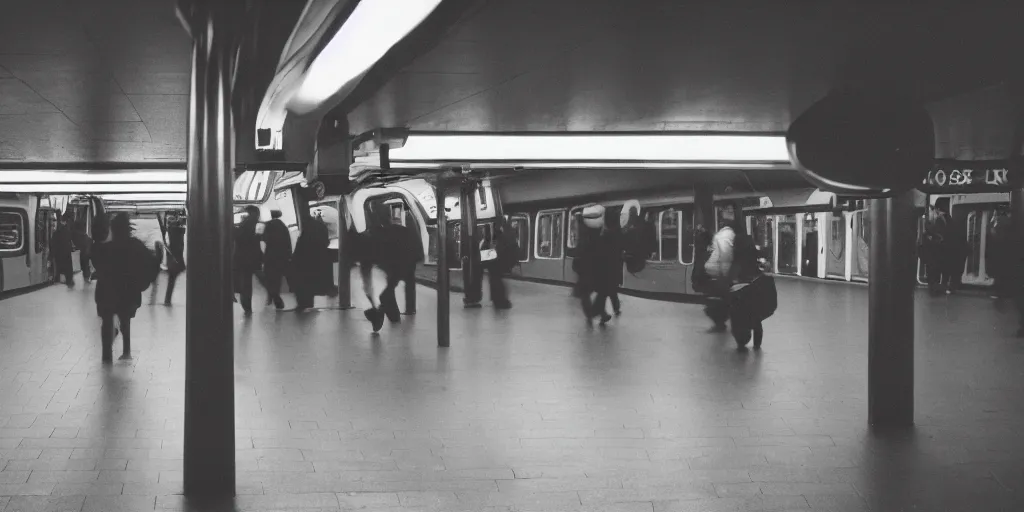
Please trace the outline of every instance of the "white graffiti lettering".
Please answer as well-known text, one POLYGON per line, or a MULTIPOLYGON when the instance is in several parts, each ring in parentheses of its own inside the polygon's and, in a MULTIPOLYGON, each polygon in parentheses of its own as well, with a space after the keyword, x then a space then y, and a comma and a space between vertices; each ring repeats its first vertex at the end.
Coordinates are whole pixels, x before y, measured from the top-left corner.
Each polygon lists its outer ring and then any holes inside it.
POLYGON ((986 175, 985 182, 990 185, 1008 185, 1008 170, 1004 168, 999 169, 990 169, 986 171, 986 175))

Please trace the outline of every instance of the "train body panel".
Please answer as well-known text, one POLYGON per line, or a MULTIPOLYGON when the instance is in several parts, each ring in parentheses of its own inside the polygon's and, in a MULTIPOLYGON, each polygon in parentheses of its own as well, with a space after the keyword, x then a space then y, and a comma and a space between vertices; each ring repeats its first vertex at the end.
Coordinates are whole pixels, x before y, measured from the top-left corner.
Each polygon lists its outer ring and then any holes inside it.
MULTIPOLYGON (((73 224, 80 222, 85 224, 86 233, 91 236, 93 219, 98 211, 102 211, 102 202, 96 198, 52 198, 37 194, 0 194, 0 273, 0 292, 10 292, 54 282, 54 268, 50 257, 49 244, 62 210, 71 217, 73 224)), ((72 255, 73 270, 77 273, 81 271, 79 251, 75 246, 72 255)))

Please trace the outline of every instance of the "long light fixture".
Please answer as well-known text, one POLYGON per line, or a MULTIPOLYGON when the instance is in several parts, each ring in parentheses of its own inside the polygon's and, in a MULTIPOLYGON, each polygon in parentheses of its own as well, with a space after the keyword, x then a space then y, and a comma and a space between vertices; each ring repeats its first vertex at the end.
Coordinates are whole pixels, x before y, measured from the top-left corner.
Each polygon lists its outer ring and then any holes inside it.
POLYGON ((100 183, 104 184, 123 183, 170 183, 174 184, 187 182, 187 171, 149 170, 140 170, 117 172, 91 171, 28 170, 5 170, 0 172, 0 186, 12 184, 50 184, 73 183, 100 183))
MULTIPOLYGON (((468 165, 472 169, 482 170, 493 169, 508 169, 512 167, 524 170, 589 169, 652 170, 661 169, 671 170, 698 169, 757 170, 792 170, 791 164, 784 162, 747 162, 743 161, 727 162, 624 162, 617 163, 599 162, 567 161, 565 162, 532 162, 477 164, 468 165)), ((391 162, 391 169, 441 169, 455 164, 452 163, 423 163, 391 162)))
POLYGON ((183 193, 127 193, 123 194, 101 194, 100 197, 103 201, 114 202, 151 202, 184 204, 187 199, 187 194, 183 193))
POLYGON ((53 183, 7 184, 0 182, 0 192, 19 193, 77 194, 131 193, 186 193, 187 184, 183 183, 53 183))
POLYGON ((455 162, 548 164, 554 166, 577 162, 586 167, 629 167, 631 163, 646 163, 677 167, 681 164, 694 163, 703 166, 716 163, 729 165, 738 163, 789 164, 790 160, 785 138, 781 135, 630 134, 543 134, 537 135, 465 134, 453 135, 411 134, 403 147, 390 150, 391 165, 455 162))
POLYGON ((362 76, 396 44, 414 29, 440 4, 442 0, 360 0, 338 31, 311 64, 301 84, 287 107, 298 114, 308 113, 321 106, 324 102, 362 76))

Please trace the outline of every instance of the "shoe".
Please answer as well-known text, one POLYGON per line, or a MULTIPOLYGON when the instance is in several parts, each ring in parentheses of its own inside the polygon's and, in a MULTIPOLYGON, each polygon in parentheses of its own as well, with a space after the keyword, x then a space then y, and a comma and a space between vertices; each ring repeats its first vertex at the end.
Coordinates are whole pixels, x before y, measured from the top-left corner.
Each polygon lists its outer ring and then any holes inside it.
POLYGON ((621 316, 622 313, 620 308, 620 310, 616 310, 615 309, 614 314, 616 317, 621 316))
POLYGON ((510 309, 512 309, 513 306, 511 302, 496 302, 494 305, 495 309, 505 310, 510 309))
POLYGON ((469 303, 464 303, 464 308, 467 309, 478 309, 482 307, 482 305, 478 302, 473 302, 469 303))
POLYGON ((251 317, 253 314, 252 310, 250 309, 248 309, 243 311, 243 316, 247 317, 251 317))
POLYGON ((131 353, 124 353, 121 357, 120 355, 119 360, 123 361, 127 360, 131 360, 133 359, 131 353))
POLYGON ((282 299, 278 299, 274 301, 274 305, 277 310, 281 310, 285 309, 285 305, 282 299))
POLYGON ((383 312, 376 309, 369 309, 364 311, 364 315, 371 323, 373 328, 373 332, 376 333, 380 331, 383 326, 385 317, 386 316, 383 312))
POLYGON ((606 325, 612 318, 612 316, 606 313, 602 313, 600 316, 600 325, 606 325))
POLYGON ((411 310, 403 313, 402 313, 403 315, 412 316, 416 314, 416 312, 415 310, 411 310))

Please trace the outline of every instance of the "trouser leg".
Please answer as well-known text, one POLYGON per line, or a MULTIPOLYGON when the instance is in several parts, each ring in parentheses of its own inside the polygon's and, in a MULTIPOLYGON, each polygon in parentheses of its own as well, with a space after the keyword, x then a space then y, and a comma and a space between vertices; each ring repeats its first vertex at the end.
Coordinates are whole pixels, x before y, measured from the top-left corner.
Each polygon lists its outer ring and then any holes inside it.
POLYGON ((416 313, 416 281, 415 270, 408 273, 403 280, 404 282, 405 308, 405 312, 410 315, 416 313))
POLYGON ((496 306, 503 307, 510 305, 507 289, 502 275, 500 272, 492 267, 493 268, 488 269, 488 276, 490 291, 490 296, 492 301, 496 306))
POLYGON ((608 316, 606 311, 605 306, 608 296, 607 292, 602 290, 597 292, 592 308, 592 316, 600 316, 604 320, 608 316))
POLYGON ((168 272, 168 281, 166 287, 164 302, 166 304, 170 304, 172 300, 174 290, 177 279, 179 275, 179 272, 172 272, 168 272))
POLYGON ((240 292, 240 302, 244 311, 248 312, 252 312, 253 276, 253 272, 244 270, 241 273, 241 280, 239 294, 240 292))
POLYGON ((387 276, 387 284, 385 288, 382 292, 379 298, 381 310, 385 313, 388 319, 393 323, 400 322, 400 314, 395 293, 399 281, 396 276, 387 276))
POLYGON ((101 327, 102 361, 107 362, 112 361, 112 346, 115 334, 114 333, 114 315, 106 315, 101 318, 101 327))
POLYGON ((80 251, 80 264, 82 271, 83 275, 83 279, 88 283, 91 279, 91 274, 92 276, 90 257, 85 251, 80 251))
POLYGON ((123 347, 123 355, 122 357, 131 355, 131 318, 127 315, 118 315, 123 347))
POLYGON ((618 290, 616 289, 610 293, 609 297, 614 311, 617 314, 621 312, 621 305, 619 297, 618 290))
POLYGON ((753 326, 753 339, 755 348, 759 348, 762 344, 764 332, 763 331, 763 326, 761 322, 756 322, 753 326))

